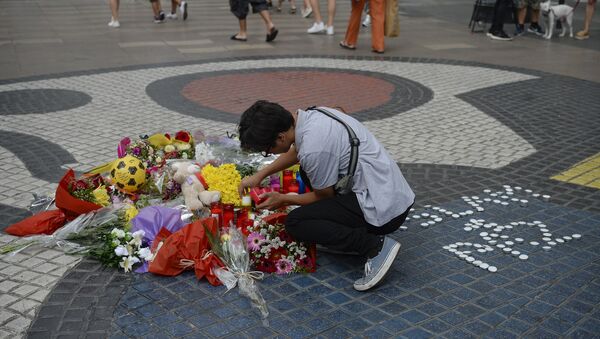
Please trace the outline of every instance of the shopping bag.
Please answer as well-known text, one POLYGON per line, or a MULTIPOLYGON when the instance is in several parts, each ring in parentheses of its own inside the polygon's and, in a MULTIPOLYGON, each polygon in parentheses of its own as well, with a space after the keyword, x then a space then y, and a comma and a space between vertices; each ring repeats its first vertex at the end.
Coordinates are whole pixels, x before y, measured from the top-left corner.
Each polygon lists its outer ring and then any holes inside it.
POLYGON ((384 27, 384 35, 387 37, 398 37, 400 32, 399 23, 398 7, 397 0, 386 0, 385 10, 384 27))

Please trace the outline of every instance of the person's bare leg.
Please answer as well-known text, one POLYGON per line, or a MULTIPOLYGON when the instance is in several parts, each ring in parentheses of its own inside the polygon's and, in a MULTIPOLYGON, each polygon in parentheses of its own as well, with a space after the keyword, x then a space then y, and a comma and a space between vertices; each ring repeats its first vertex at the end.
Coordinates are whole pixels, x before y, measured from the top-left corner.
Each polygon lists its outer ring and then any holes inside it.
POLYGON ((586 7, 586 11, 584 21, 584 26, 583 31, 587 33, 589 33, 590 26, 591 22, 595 9, 595 7, 596 3, 588 0, 587 6, 586 7))
MULTIPOLYGON (((333 26, 333 22, 335 15, 336 4, 336 0, 328 0, 328 19, 327 26, 333 26)), ((353 0, 352 0, 350 1, 355 1, 353 0)))
POLYGON ((152 6, 152 9, 154 13, 154 16, 158 16, 161 10, 161 5, 159 0, 151 2, 152 6))
POLYGON ((171 0, 171 12, 169 13, 175 14, 177 12, 177 8, 180 4, 180 0, 171 0))
POLYGON ((531 19, 531 23, 539 23, 539 19, 540 11, 539 9, 537 10, 532 10, 531 19))
POLYGON ((318 23, 322 23, 323 21, 320 11, 319 5, 319 1, 317 0, 310 0, 310 4, 312 8, 313 12, 315 16, 315 22, 318 23))
POLYGON ((119 0, 110 0, 110 5, 111 13, 113 21, 119 21, 118 13, 120 4, 119 0))
POLYGON ((520 25, 524 25, 525 20, 527 11, 527 7, 523 7, 525 8, 520 8, 518 11, 518 24, 520 25))
POLYGON ((269 11, 265 10, 261 11, 259 13, 265 23, 267 29, 267 33, 270 33, 274 25, 272 21, 270 16, 269 11))
POLYGON ((236 36, 236 38, 243 39, 247 39, 247 23, 246 19, 239 19, 239 32, 236 36))

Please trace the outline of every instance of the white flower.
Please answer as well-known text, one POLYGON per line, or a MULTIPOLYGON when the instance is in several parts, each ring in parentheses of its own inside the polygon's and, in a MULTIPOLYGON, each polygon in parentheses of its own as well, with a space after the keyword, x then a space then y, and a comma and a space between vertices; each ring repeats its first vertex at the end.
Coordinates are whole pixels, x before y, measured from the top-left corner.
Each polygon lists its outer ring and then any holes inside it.
POLYGON ((167 145, 164 147, 164 151, 168 153, 171 152, 175 151, 175 147, 172 145, 167 145))
POLYGON ((187 153, 183 153, 181 156, 182 159, 188 159, 188 157, 187 153))
POLYGON ((141 248, 138 252, 139 257, 140 257, 146 261, 152 261, 154 256, 148 247, 143 247, 145 248, 141 248))
POLYGON ((121 245, 120 245, 116 247, 114 251, 117 256, 128 256, 129 254, 129 253, 126 247, 121 245))
POLYGON ((119 263, 119 266, 123 268, 125 272, 130 272, 132 268, 133 265, 140 262, 139 258, 132 256, 127 256, 129 257, 125 257, 122 262, 119 263))
POLYGON ((114 239, 113 238, 112 243, 114 246, 119 246, 121 244, 119 240, 118 239, 114 239))
POLYGON ((132 232, 132 237, 135 238, 142 239, 144 237, 145 233, 145 231, 141 230, 139 230, 137 231, 133 233, 132 232))
POLYGON ((120 239, 121 238, 125 237, 125 232, 123 230, 116 228, 115 228, 111 231, 111 235, 112 235, 120 239))
POLYGON ((142 240, 140 238, 134 237, 128 243, 131 247, 140 248, 142 244, 142 240))

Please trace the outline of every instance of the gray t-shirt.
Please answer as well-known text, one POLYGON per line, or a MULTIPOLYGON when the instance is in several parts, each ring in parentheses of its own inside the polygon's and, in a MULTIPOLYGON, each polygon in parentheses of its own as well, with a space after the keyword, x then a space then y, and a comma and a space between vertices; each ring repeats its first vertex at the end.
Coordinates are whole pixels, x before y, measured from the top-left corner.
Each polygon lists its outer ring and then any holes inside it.
MULTIPOLYGON (((382 146, 368 130, 365 126, 353 118, 335 109, 323 107, 340 118, 353 129, 360 141, 358 165, 354 176, 353 191, 356 195, 366 221, 375 226, 382 226, 405 211, 414 201, 415 195, 406 181, 397 165, 382 146)), ((351 148, 347 131, 341 123, 316 110, 303 111, 298 109, 298 117, 295 129, 295 146, 297 150, 300 164, 307 175, 314 189, 323 189, 334 185, 342 177, 347 174, 351 148)))

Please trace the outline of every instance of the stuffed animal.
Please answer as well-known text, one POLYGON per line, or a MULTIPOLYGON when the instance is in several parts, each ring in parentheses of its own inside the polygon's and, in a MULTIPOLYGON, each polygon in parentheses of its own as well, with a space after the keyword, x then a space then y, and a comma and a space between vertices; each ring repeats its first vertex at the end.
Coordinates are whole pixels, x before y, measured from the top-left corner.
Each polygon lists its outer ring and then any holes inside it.
POLYGON ((202 169, 197 164, 186 161, 181 162, 174 162, 171 166, 174 171, 173 179, 180 184, 185 201, 186 206, 191 210, 197 210, 205 207, 209 207, 212 202, 218 202, 221 198, 221 193, 217 191, 207 191, 208 187, 204 181, 200 173, 202 169))

